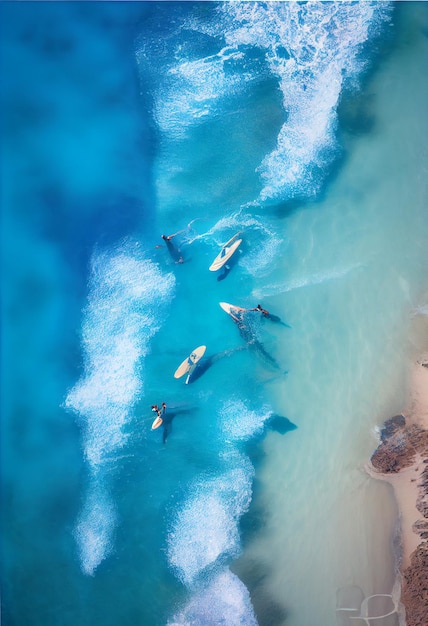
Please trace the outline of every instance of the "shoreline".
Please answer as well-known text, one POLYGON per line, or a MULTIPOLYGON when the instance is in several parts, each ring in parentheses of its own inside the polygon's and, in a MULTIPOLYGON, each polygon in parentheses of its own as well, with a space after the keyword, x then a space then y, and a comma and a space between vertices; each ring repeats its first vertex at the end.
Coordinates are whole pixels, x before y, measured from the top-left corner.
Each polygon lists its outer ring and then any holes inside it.
POLYGON ((412 362, 410 378, 409 400, 403 412, 385 421, 381 431, 381 440, 366 467, 367 473, 373 478, 386 481, 392 485, 399 512, 399 521, 401 533, 401 548, 397 564, 401 579, 401 599, 406 611, 406 626, 425 626, 428 612, 428 351, 412 362))

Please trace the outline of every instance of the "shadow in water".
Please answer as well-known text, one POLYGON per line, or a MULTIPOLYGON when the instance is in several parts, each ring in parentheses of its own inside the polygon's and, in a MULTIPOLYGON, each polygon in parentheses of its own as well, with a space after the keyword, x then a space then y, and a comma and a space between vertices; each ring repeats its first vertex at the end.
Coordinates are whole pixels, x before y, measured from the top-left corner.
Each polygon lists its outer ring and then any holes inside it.
POLYGON ((235 348, 223 351, 202 359, 197 363, 195 368, 193 371, 189 380, 189 384, 195 381, 201 377, 210 367, 223 358, 231 356, 234 353, 245 348, 243 347, 235 348))
POLYGON ((267 362, 274 368, 279 370, 281 369, 278 363, 274 357, 266 350, 264 346, 256 337, 253 331, 247 326, 246 326, 242 320, 236 322, 240 334, 242 338, 246 343, 248 347, 256 351, 267 362))
MULTIPOLYGON (((246 586, 249 592, 259 626, 285 626, 288 617, 287 610, 274 599, 268 590, 270 569, 268 564, 246 553, 244 547, 244 552, 236 561, 231 564, 230 568, 246 586)), ((249 546, 254 539, 266 528, 268 519, 268 512, 261 499, 260 494, 261 486, 256 476, 253 485, 253 497, 249 509, 242 517, 240 521, 240 528, 242 536, 243 544, 249 546)), ((278 414, 273 414, 266 423, 266 429, 275 431, 283 435, 296 429, 298 427, 286 417, 278 414)), ((263 438, 257 438, 246 443, 245 450, 256 468, 263 463, 266 454, 261 443, 263 438)))
POLYGON ((180 263, 180 264, 184 262, 181 250, 178 246, 165 236, 161 236, 164 240, 171 258, 173 259, 175 263, 180 263))
POLYGON ((217 281, 221 281, 225 279, 236 265, 237 264, 239 259, 240 252, 238 249, 232 256, 223 267, 221 272, 218 273, 217 277, 217 281))
POLYGON ((269 419, 266 424, 267 429, 274 431, 282 435, 290 431, 297 429, 297 426, 293 423, 286 417, 275 414, 273 414, 269 419))
POLYGON ((291 326, 283 321, 279 316, 269 313, 267 314, 269 315, 265 315, 264 314, 263 319, 267 319, 273 322, 281 325, 288 328, 291 328, 291 326))
POLYGON ((163 421, 162 424, 163 429, 162 442, 166 443, 167 439, 172 431, 172 425, 173 421, 177 416, 188 415, 197 411, 197 407, 185 405, 181 407, 167 407, 166 412, 162 416, 163 421))
POLYGON ((244 584, 250 592, 251 600, 257 619, 259 626, 284 626, 287 618, 287 611, 277 603, 267 589, 268 568, 259 561, 247 558, 247 559, 239 560, 232 564, 230 568, 239 578, 244 584))

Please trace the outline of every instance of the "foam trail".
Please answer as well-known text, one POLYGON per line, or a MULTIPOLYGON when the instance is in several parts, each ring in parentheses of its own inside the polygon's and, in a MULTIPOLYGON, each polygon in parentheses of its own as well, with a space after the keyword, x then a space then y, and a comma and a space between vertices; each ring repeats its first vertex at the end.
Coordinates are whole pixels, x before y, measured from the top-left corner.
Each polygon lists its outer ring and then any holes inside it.
POLYGON ((362 262, 350 266, 318 273, 308 276, 300 278, 296 278, 286 283, 276 284, 254 289, 252 293, 253 297, 260 298, 270 296, 274 296, 305 287, 323 283, 328 281, 341 279, 353 271, 363 266, 362 262))
POLYGON ((234 468, 215 477, 198 479, 191 485, 188 496, 175 518, 168 536, 168 560, 184 585, 192 586, 200 575, 208 566, 212 566, 221 558, 238 556, 240 544, 238 525, 239 519, 248 508, 251 500, 252 488, 252 481, 254 470, 248 458, 237 454, 227 455, 228 465, 233 464, 234 468), (200 514, 201 510, 205 511, 202 519, 200 514))
POLYGON ((92 480, 87 493, 85 503, 79 517, 74 531, 74 535, 78 548, 82 571, 86 574, 93 576, 98 565, 112 551, 112 540, 116 519, 116 512, 108 490, 105 484, 92 480))
POLYGON ((134 404, 143 389, 142 359, 150 351, 150 340, 157 331, 173 294, 175 280, 173 274, 163 274, 153 262, 144 258, 136 246, 129 242, 112 252, 97 253, 93 255, 89 287, 88 304, 84 313, 82 336, 84 359, 84 374, 67 396, 65 406, 77 414, 82 430, 84 455, 88 463, 90 475, 90 487, 75 531, 83 572, 92 574, 111 549, 111 539, 115 524, 114 505, 110 500, 107 477, 114 467, 111 462, 126 442, 124 427, 131 418, 134 404))
POLYGON ((257 626, 257 621, 255 617, 248 590, 235 574, 225 568, 209 581, 208 585, 194 595, 187 605, 170 620, 168 621, 167 626, 217 626, 224 624, 231 626, 257 626))
POLYGON ((266 422, 273 414, 271 408, 266 405, 257 410, 250 410, 241 399, 235 398, 231 398, 222 404, 219 414, 219 425, 224 437, 228 437, 228 440, 234 442, 244 441, 259 434, 263 431, 266 422))
POLYGON ((284 242, 269 224, 266 219, 263 220, 257 216, 248 215, 242 210, 218 220, 213 226, 203 233, 193 235, 186 240, 188 245, 198 240, 208 241, 213 243, 213 253, 228 240, 232 233, 239 232, 247 245, 245 253, 240 260, 240 266, 248 273, 254 276, 262 276, 271 271, 272 263, 279 253, 280 249, 284 247, 284 242))

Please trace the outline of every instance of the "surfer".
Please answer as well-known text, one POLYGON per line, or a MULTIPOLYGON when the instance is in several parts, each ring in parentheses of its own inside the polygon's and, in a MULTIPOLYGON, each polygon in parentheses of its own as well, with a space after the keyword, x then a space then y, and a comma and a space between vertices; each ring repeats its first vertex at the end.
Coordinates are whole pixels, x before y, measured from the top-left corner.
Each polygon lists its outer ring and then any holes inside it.
POLYGON ((262 308, 260 304, 258 304, 257 307, 256 307, 253 309, 252 310, 256 311, 257 310, 261 312, 262 314, 263 315, 267 317, 269 316, 269 312, 266 310, 262 308))
POLYGON ((242 339, 246 342, 247 346, 254 349, 266 359, 271 365, 279 370, 279 366, 275 359, 267 352, 263 345, 258 339, 255 332, 251 327, 251 322, 248 326, 245 319, 249 319, 245 314, 251 311, 261 310, 256 307, 252 309, 246 309, 239 307, 234 307, 229 305, 229 309, 227 312, 236 324, 242 339))
POLYGON ((171 239, 178 235, 182 231, 177 231, 179 232, 169 235, 161 235, 162 238, 166 243, 169 253, 176 263, 182 264, 184 261, 180 249, 172 243, 171 239))
POLYGON ((151 406, 151 410, 156 413, 157 413, 157 416, 160 417, 166 413, 166 411, 167 407, 165 402, 162 402, 161 407, 160 409, 158 405, 153 405, 151 406))
POLYGON ((166 235, 162 235, 162 237, 165 241, 169 241, 173 238, 179 234, 179 232, 181 232, 183 231, 178 231, 178 232, 167 236, 166 235))
POLYGON ((288 326, 287 324, 282 321, 279 317, 270 313, 266 309, 262 308, 260 304, 256 305, 258 306, 249 310, 253 311, 257 311, 261 312, 263 317, 280 324, 284 326, 288 326))
POLYGON ((163 422, 161 410, 159 408, 157 404, 151 406, 151 410, 156 413, 156 417, 152 424, 151 429, 154 430, 158 428, 163 422))

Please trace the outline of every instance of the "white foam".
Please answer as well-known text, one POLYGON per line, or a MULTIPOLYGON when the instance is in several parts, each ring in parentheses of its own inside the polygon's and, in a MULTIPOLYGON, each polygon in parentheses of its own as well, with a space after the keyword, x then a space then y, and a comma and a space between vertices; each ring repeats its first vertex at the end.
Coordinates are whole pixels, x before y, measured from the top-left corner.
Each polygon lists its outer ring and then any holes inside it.
POLYGON ((414 308, 412 315, 414 316, 419 315, 428 315, 428 303, 424 303, 426 304, 421 304, 414 308))
POLYGON ((213 247, 213 252, 217 252, 219 247, 223 245, 233 234, 240 232, 245 244, 249 244, 245 248, 245 253, 240 258, 240 266, 249 274, 259 277, 265 275, 271 271, 272 261, 284 247, 284 240, 280 238, 266 220, 247 214, 241 210, 218 220, 208 231, 193 236, 186 241, 190 244, 197 240, 203 240, 211 243, 213 247))
MULTIPOLYGON (((155 101, 155 117, 162 132, 168 136, 182 137, 186 130, 206 116, 221 113, 220 105, 227 104, 225 98, 244 88, 262 72, 270 72, 277 80, 281 93, 286 120, 279 132, 275 149, 265 157, 258 169, 263 183, 260 200, 279 197, 311 196, 316 193, 323 179, 323 172, 337 151, 335 132, 337 124, 337 107, 344 87, 354 87, 365 65, 361 56, 362 47, 391 15, 391 2, 220 2, 217 11, 210 14, 211 21, 199 19, 194 15, 183 20, 182 29, 190 32, 203 33, 218 41, 219 51, 207 57, 189 58, 189 47, 176 47, 160 71, 161 76, 155 101), (253 50, 259 51, 265 61, 261 64, 253 64, 253 50)), ((136 58, 147 57, 148 51, 139 50, 136 58)))
POLYGON ((143 380, 140 359, 148 354, 150 340, 157 331, 166 306, 172 297, 175 280, 173 274, 163 274, 155 264, 139 256, 137 250, 128 245, 111 254, 105 253, 93 255, 88 301, 84 316, 82 333, 85 368, 84 375, 67 396, 65 403, 66 407, 78 413, 83 427, 85 456, 94 470, 105 458, 124 443, 123 425, 130 419, 130 412, 138 394, 143 392, 143 380))
POLYGON ((322 168, 329 163, 336 141, 334 136, 337 106, 345 81, 354 81, 364 66, 359 55, 362 45, 369 37, 372 26, 389 15, 388 3, 367 2, 357 3, 314 2, 300 3, 291 2, 271 3, 257 3, 222 3, 221 9, 225 17, 223 21, 226 42, 231 46, 248 45, 264 48, 267 61, 272 72, 278 79, 283 98, 283 105, 288 117, 278 136, 276 149, 265 158, 259 169, 265 186, 260 195, 262 200, 286 192, 289 197, 297 194, 312 195, 318 190, 317 180, 308 181, 316 167, 322 168))
POLYGON ((189 126, 205 116, 215 113, 218 100, 225 95, 230 95, 238 87, 242 80, 241 76, 226 75, 223 70, 224 64, 231 56, 235 56, 235 52, 224 49, 217 54, 206 58, 194 60, 184 60, 169 70, 165 78, 165 84, 161 90, 162 96, 157 98, 155 106, 155 119, 160 128, 167 134, 176 138, 182 137, 189 126))
POLYGON ((222 625, 233 626, 257 626, 257 622, 251 602, 250 595, 244 584, 228 569, 224 568, 211 580, 207 586, 195 593, 187 605, 168 622, 168 626, 218 626, 222 625))
POLYGON ((82 430, 84 452, 91 476, 91 486, 75 531, 83 572, 92 575, 96 568, 109 552, 115 523, 114 506, 110 499, 106 478, 112 467, 111 462, 127 439, 123 427, 131 419, 133 405, 143 389, 143 371, 141 359, 150 351, 150 340, 157 331, 167 305, 173 296, 175 280, 173 274, 163 274, 155 264, 143 258, 137 247, 128 242, 114 251, 93 254, 89 285, 88 304, 84 312, 82 335, 84 358, 84 374, 67 396, 64 405, 78 415, 82 430))
POLYGON ((168 535, 168 557, 170 563, 183 583, 190 586, 202 571, 222 557, 233 557, 239 553, 240 541, 238 526, 239 519, 248 508, 251 500, 252 489, 253 467, 247 458, 236 454, 227 456, 228 465, 236 465, 233 469, 215 477, 196 480, 189 490, 189 495, 178 512, 168 535))
POLYGON ((232 441, 238 441, 247 440, 263 431, 266 422, 272 415, 272 411, 268 406, 264 405, 258 410, 250 410, 241 399, 232 398, 223 404, 219 412, 219 421, 220 427, 225 437, 232 441))
POLYGON ((92 481, 87 494, 85 504, 80 514, 74 531, 74 535, 78 548, 82 571, 86 574, 93 576, 97 567, 108 555, 112 549, 112 541, 114 529, 116 521, 116 515, 114 505, 104 484, 98 482, 92 481))

